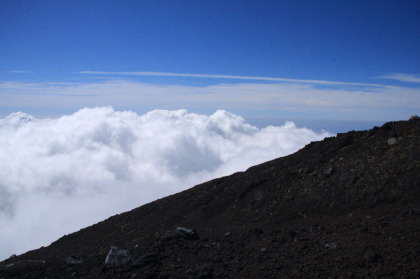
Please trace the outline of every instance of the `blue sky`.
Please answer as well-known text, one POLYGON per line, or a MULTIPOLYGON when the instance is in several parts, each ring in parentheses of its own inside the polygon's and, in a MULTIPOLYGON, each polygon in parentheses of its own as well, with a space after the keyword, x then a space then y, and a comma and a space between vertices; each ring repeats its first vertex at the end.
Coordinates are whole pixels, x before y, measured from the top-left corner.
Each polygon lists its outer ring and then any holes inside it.
POLYGON ((105 106, 142 113, 155 109, 180 109, 209 114, 218 109, 225 109, 243 116, 299 119, 362 120, 400 120, 418 113, 420 106, 420 1, 148 1, 6 1, 0 1, 0 116, 19 110, 41 117, 62 115, 84 107, 105 106))

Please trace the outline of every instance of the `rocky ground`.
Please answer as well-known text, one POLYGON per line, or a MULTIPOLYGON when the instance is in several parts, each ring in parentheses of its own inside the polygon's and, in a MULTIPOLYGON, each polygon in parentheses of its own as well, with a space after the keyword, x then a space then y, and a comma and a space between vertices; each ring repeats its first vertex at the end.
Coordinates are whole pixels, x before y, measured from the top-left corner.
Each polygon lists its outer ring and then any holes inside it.
POLYGON ((416 118, 409 121, 391 122, 368 131, 351 132, 310 144, 294 154, 253 167, 246 171, 210 181, 183 192, 156 201, 61 238, 50 245, 12 258, 0 263, 0 278, 420 278, 420 120, 416 118), (104 263, 112 245, 128 251, 114 262, 104 263))

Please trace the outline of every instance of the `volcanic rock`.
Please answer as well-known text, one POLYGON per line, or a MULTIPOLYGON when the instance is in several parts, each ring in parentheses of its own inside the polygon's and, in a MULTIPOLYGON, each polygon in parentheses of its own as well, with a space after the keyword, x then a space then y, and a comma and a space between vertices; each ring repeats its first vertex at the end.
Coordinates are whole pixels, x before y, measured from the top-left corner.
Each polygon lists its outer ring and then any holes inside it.
POLYGON ((133 261, 133 258, 128 250, 120 249, 118 247, 112 246, 105 260, 106 265, 107 264, 116 265, 121 265, 133 261))
POLYGON ((75 255, 72 255, 67 258, 66 259, 66 263, 71 265, 78 264, 83 264, 84 262, 83 258, 82 258, 79 256, 75 255))

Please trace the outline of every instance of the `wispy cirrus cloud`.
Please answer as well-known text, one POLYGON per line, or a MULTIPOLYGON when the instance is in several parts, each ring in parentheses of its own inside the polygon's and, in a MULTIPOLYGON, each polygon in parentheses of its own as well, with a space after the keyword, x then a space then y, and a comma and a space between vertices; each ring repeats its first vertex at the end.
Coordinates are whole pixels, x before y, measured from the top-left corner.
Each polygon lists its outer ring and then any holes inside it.
POLYGON ((8 70, 10 71, 4 71, 7 73, 24 74, 28 74, 32 73, 31 71, 21 70, 8 70))
POLYGON ((384 75, 383 75, 376 77, 382 79, 387 79, 405 82, 412 83, 420 83, 420 74, 415 74, 397 73, 392 73, 384 75))
POLYGON ((333 81, 320 80, 292 79, 288 78, 268 77, 248 76, 228 75, 206 74, 182 73, 155 72, 117 72, 95 71, 81 71, 77 74, 100 75, 127 76, 145 76, 168 77, 200 78, 223 79, 238 80, 259 81, 278 82, 301 83, 315 84, 330 85, 344 85, 357 86, 380 87, 384 86, 380 84, 364 83, 356 83, 333 81))

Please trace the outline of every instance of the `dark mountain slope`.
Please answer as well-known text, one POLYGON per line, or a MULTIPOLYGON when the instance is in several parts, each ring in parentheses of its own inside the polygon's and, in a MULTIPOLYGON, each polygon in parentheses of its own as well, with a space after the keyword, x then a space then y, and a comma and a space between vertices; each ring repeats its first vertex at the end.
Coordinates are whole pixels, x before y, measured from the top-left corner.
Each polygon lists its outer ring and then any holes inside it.
POLYGON ((420 237, 419 203, 420 197, 420 120, 413 119, 409 121, 391 122, 368 131, 350 132, 310 144, 296 153, 251 168, 246 171, 210 181, 180 193, 161 199, 61 238, 48 247, 32 251, 2 263, 0 267, 0 277, 8 278, 67 277, 140 277, 182 278, 188 276, 192 278, 279 277, 340 277, 344 278, 379 277, 399 278, 420 276, 420 247, 418 241, 420 237), (108 267, 103 263, 111 245, 130 250, 137 261, 149 253, 153 255, 150 263, 108 267), (195 228, 200 236, 200 240, 155 241, 160 237, 167 239, 165 232, 179 226, 195 228), (77 266, 66 264, 65 259, 72 254, 83 257, 84 263, 77 266), (43 265, 28 260, 44 261, 43 265))

